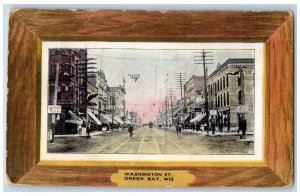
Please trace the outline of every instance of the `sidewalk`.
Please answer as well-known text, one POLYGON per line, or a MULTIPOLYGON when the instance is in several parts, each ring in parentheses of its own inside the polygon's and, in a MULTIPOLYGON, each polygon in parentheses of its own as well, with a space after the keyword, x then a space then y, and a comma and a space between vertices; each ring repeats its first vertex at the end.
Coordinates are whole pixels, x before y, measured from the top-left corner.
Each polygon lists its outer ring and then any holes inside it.
MULTIPOLYGON (((86 137, 87 135, 71 134, 67 134, 63 135, 55 135, 54 138, 60 138, 75 137, 86 137)), ((112 132, 112 130, 107 130, 109 131, 96 131, 90 132, 90 136, 96 136, 103 135, 103 134, 112 132)), ((121 129, 114 129, 114 132, 123 130, 121 129)))
MULTIPOLYGON (((227 129, 223 129, 223 132, 218 132, 220 131, 216 130, 214 135, 212 135, 212 131, 210 129, 209 134, 210 135, 207 135, 207 131, 203 131, 199 130, 199 131, 194 130, 194 131, 191 129, 184 129, 183 128, 182 133, 190 133, 197 134, 202 136, 215 137, 219 137, 224 136, 224 137, 228 136, 237 137, 239 141, 254 141, 254 132, 249 132, 251 131, 246 132, 246 139, 240 139, 239 137, 241 134, 241 130, 239 134, 237 131, 237 128, 234 128, 234 126, 231 130, 227 131, 227 129)), ((175 131, 176 133, 176 129, 174 127, 170 128, 166 128, 171 131, 175 131)))

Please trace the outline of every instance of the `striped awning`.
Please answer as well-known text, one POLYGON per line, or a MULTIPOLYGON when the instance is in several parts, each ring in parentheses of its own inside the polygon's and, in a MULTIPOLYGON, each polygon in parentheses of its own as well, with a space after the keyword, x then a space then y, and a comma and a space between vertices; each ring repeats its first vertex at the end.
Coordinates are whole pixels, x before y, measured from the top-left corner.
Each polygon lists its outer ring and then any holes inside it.
POLYGON ((87 111, 88 115, 98 124, 96 125, 101 125, 102 124, 98 118, 90 111, 87 111))
POLYGON ((204 114, 199 114, 195 116, 197 117, 195 117, 189 121, 192 123, 197 122, 199 122, 206 116, 205 112, 204 114))
POLYGON ((116 121, 120 124, 124 124, 124 123, 120 118, 119 116, 114 116, 114 121, 116 121))
POLYGON ((105 120, 110 123, 112 123, 112 119, 110 118, 111 117, 106 114, 99 114, 100 116, 101 117, 105 120))
POLYGON ((79 124, 79 125, 83 124, 83 120, 71 111, 69 110, 68 112, 73 119, 65 120, 66 123, 70 123, 79 124))

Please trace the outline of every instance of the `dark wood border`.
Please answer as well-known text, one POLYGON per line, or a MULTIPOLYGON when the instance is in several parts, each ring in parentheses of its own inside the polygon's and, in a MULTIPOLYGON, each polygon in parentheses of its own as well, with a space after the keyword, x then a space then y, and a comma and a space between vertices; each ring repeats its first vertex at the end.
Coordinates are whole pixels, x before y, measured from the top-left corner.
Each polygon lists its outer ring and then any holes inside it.
POLYGON ((8 89, 7 118, 7 176, 12 183, 23 184, 54 185, 89 185, 104 186, 109 185, 116 186, 110 180, 110 175, 121 169, 145 169, 145 164, 122 162, 115 164, 96 162, 80 162, 76 163, 68 162, 43 162, 39 160, 40 131, 41 65, 41 47, 42 41, 56 41, 60 40, 75 41, 176 41, 183 42, 214 41, 242 41, 246 42, 263 41, 266 47, 265 86, 265 114, 264 118, 265 126, 265 159, 262 163, 208 162, 201 162, 179 165, 166 162, 162 164, 149 162, 147 168, 156 169, 184 169, 197 176, 196 181, 189 186, 291 186, 293 182, 293 41, 293 17, 291 13, 282 11, 262 12, 240 11, 131 11, 69 10, 50 10, 23 9, 11 11, 9 25, 8 89))

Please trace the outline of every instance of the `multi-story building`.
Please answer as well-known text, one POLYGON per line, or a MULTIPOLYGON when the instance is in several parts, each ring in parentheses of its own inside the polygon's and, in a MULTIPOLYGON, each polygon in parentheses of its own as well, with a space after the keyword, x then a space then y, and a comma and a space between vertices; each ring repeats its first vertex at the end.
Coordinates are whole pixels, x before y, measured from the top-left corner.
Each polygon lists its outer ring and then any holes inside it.
POLYGON ((125 99, 126 92, 124 87, 120 85, 116 87, 109 87, 109 95, 108 93, 109 99, 109 109, 112 117, 112 112, 114 115, 114 117, 118 123, 123 123, 123 122, 119 120, 119 118, 124 121, 126 119, 125 108, 126 110, 125 99))
POLYGON ((218 66, 217 69, 210 74, 207 79, 208 106, 210 110, 217 110, 217 114, 222 121, 224 126, 229 128, 238 126, 239 120, 242 114, 246 116, 248 130, 253 130, 254 120, 254 58, 235 58, 233 59, 229 59, 221 65, 218 66))
MULTIPOLYGON (((84 77, 86 71, 87 63, 87 51, 82 49, 50 49, 49 52, 48 96, 48 105, 53 105, 53 104, 61 106, 61 114, 57 114, 55 125, 55 134, 75 133, 78 122, 81 118, 79 116, 83 113, 85 109, 86 95, 85 82, 86 84, 86 77, 84 77)), ((53 120, 47 124, 53 124, 53 120)))
POLYGON ((196 97, 200 95, 201 92, 204 88, 204 77, 202 76, 197 76, 193 75, 192 77, 188 79, 188 80, 184 85, 184 105, 183 112, 185 113, 184 122, 184 123, 188 123, 189 121, 195 117, 196 114, 195 105, 196 107, 195 103, 196 97))
POLYGON ((106 113, 106 112, 108 108, 108 89, 109 89, 106 78, 105 73, 101 70, 100 69, 97 73, 97 84, 99 97, 98 102, 98 107, 99 113, 106 113))

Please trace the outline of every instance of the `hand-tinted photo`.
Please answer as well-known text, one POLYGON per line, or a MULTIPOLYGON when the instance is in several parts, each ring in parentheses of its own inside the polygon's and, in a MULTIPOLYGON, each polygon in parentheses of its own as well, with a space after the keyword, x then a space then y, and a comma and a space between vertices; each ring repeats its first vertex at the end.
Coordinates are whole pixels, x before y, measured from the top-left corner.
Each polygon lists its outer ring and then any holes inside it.
POLYGON ((48 50, 49 55, 48 70, 48 94, 47 153, 110 154, 155 154, 178 155, 254 155, 255 79, 255 49, 191 49, 107 48, 52 48, 48 50))

